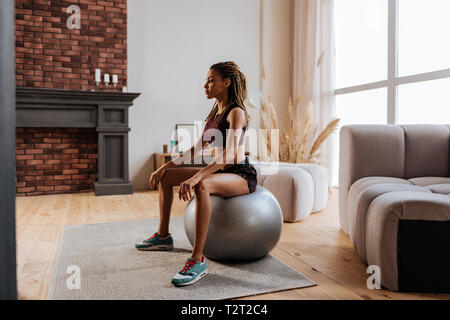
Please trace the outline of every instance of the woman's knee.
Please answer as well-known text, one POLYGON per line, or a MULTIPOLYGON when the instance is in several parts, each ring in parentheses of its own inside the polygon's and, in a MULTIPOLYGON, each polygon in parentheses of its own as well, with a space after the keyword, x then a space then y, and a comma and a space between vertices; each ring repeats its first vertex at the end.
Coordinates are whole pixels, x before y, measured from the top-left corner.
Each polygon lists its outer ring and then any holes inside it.
POLYGON ((159 182, 160 183, 158 183, 161 190, 163 189, 172 188, 173 186, 170 182, 170 180, 166 178, 168 177, 165 175, 163 175, 163 176, 159 182))
POLYGON ((208 186, 208 182, 203 179, 201 181, 195 185, 194 190, 196 194, 207 194, 209 193, 208 186))

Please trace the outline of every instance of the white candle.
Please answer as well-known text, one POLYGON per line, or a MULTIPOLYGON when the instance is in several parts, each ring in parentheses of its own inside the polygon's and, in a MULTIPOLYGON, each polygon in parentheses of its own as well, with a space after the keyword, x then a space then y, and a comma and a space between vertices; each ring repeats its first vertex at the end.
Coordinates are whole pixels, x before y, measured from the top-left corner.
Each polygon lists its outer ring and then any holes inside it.
POLYGON ((110 81, 109 74, 105 73, 104 77, 104 81, 105 83, 109 83, 110 81))
POLYGON ((95 82, 101 82, 101 70, 99 69, 95 69, 95 82))
POLYGON ((118 82, 118 75, 114 74, 113 77, 112 83, 113 82, 115 84, 119 83, 118 82))

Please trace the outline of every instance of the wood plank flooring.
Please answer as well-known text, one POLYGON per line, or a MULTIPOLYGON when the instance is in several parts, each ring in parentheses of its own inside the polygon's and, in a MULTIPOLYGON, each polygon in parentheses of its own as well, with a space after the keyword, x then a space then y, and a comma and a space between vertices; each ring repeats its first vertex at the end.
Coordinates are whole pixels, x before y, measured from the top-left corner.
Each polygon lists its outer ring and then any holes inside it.
MULTIPOLYGON (((157 191, 142 191, 129 195, 95 197, 94 193, 88 193, 26 197, 19 197, 16 201, 18 294, 20 299, 46 299, 56 258, 57 250, 64 225, 88 224, 142 219, 159 218, 157 191)), ((297 299, 450 299, 450 295, 438 294, 401 293, 386 290, 369 290, 366 285, 367 278, 366 267, 361 261, 347 235, 340 229, 338 215, 338 202, 337 189, 332 189, 326 210, 313 214, 304 221, 293 223, 284 223, 281 240, 271 254, 316 282, 317 286, 308 288, 289 290, 236 299, 241 300, 264 299, 284 300, 297 299)), ((183 216, 186 204, 175 197, 172 216, 183 216)))

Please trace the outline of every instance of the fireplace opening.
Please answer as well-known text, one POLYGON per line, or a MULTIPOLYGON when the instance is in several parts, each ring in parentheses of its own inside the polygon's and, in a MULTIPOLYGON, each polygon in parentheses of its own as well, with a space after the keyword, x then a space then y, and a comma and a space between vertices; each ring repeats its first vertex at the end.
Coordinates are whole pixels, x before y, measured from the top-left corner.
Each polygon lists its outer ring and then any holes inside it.
POLYGON ((95 128, 48 128, 16 127, 16 196, 29 196, 68 193, 89 192, 94 192, 94 183, 98 176, 97 168, 98 150, 98 134, 95 128))

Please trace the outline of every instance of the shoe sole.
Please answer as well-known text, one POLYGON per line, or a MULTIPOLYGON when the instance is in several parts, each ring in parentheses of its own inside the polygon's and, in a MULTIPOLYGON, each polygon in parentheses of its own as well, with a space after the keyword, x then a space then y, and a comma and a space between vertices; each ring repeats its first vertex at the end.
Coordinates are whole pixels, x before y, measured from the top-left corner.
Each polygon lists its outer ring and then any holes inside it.
POLYGON ((154 245, 156 246, 152 246, 145 248, 135 248, 141 251, 167 251, 172 249, 175 247, 172 245, 154 245))
POLYGON ((205 277, 208 273, 206 268, 205 270, 200 273, 196 278, 188 282, 176 284, 174 283, 177 286, 187 286, 193 284, 198 281, 205 277))

